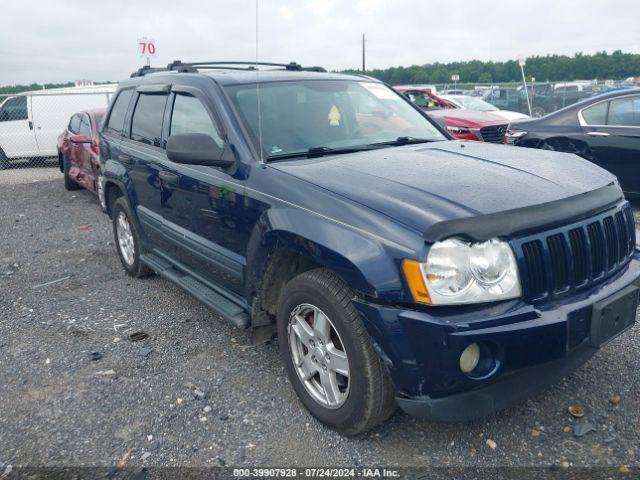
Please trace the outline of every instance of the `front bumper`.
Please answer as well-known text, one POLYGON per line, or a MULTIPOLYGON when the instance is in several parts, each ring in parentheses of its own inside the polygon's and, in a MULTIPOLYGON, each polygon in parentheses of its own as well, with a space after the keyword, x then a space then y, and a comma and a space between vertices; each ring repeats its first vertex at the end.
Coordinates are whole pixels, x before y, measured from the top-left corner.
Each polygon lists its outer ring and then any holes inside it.
POLYGON ((409 414, 446 421, 468 420, 485 416, 527 397, 556 381, 582 365, 598 350, 590 339, 591 318, 594 305, 640 282, 640 253, 636 252, 627 267, 614 276, 591 288, 550 304, 535 306, 519 300, 497 304, 469 307, 443 307, 420 311, 384 306, 359 301, 354 303, 364 317, 366 325, 377 349, 388 369, 396 387, 398 405, 409 414), (495 346, 496 368, 488 375, 474 379, 460 371, 459 360, 461 352, 472 342, 485 342, 495 346))

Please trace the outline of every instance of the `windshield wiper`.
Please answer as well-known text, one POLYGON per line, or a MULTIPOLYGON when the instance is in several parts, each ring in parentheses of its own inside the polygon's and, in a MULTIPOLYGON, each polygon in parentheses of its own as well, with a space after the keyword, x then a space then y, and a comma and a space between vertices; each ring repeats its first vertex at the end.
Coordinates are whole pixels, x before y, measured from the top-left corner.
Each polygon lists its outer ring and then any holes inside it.
POLYGON ((334 148, 322 146, 309 148, 308 150, 300 152, 295 152, 273 155, 266 157, 266 160, 280 160, 296 158, 314 158, 328 155, 332 155, 352 153, 368 150, 376 148, 376 145, 362 145, 360 146, 334 148))
POLYGON ((403 145, 416 144, 427 143, 435 141, 430 139, 419 138, 408 136, 400 136, 394 140, 374 143, 370 145, 377 146, 399 146, 403 145))

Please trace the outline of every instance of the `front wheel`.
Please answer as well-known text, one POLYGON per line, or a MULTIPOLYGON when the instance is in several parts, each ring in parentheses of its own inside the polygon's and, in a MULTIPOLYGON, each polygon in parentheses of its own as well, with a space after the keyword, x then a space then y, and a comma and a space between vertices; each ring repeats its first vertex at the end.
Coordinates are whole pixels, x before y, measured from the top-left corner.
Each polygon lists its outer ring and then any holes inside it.
POLYGON ((385 421, 395 411, 394 388, 382 363, 374 348, 360 316, 351 303, 354 293, 336 274, 326 269, 316 269, 304 273, 294 278, 285 286, 277 312, 279 347, 286 371, 298 396, 309 412, 322 422, 344 434, 351 435, 362 433, 385 421))

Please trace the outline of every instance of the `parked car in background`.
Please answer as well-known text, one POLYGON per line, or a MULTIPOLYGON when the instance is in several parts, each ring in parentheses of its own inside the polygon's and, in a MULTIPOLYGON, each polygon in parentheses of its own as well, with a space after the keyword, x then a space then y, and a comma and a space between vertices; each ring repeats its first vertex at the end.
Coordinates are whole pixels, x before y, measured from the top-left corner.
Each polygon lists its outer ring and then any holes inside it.
POLYGON ((616 175, 624 191, 629 195, 640 196, 640 171, 638 167, 640 160, 640 88, 633 88, 595 96, 550 114, 543 118, 513 122, 505 138, 506 143, 526 147, 574 153, 598 165, 616 175))
POLYGON ((82 187, 97 194, 101 208, 106 211, 104 192, 104 183, 101 171, 99 130, 105 113, 105 109, 95 109, 76 113, 72 115, 66 129, 59 135, 57 146, 59 167, 64 176, 64 185, 67 190, 74 190, 82 187))
POLYGON ((430 117, 446 127, 447 131, 456 139, 465 140, 483 141, 493 143, 502 143, 503 139, 508 127, 508 122, 502 117, 490 113, 456 108, 457 109, 449 109, 428 111, 427 113, 430 117))
POLYGON ((510 122, 514 120, 529 118, 529 116, 519 112, 507 110, 502 110, 495 106, 479 98, 465 95, 442 95, 441 98, 461 109, 472 110, 482 112, 487 112, 497 116, 501 117, 510 122))
MULTIPOLYGON (((640 267, 632 212, 612 174, 576 156, 473 142, 455 142, 405 98, 376 80, 290 64, 270 64, 257 76, 253 61, 241 70, 237 61, 226 71, 220 63, 173 63, 164 71, 142 71, 122 83, 101 130, 106 196, 117 253, 127 273, 135 278, 157 272, 204 302, 236 327, 252 329, 253 338, 267 340, 277 333, 282 362, 295 392, 312 415, 344 434, 359 434, 390 418, 397 404, 410 414, 441 420, 471 420, 521 401, 585 363, 599 348, 635 325, 640 267)), ((464 110, 441 110, 433 113, 469 113, 464 110)), ((218 388, 237 388, 232 380, 218 388)), ((607 354, 618 358, 614 347, 607 354)))
POLYGON ((444 100, 438 96, 429 88, 418 87, 410 85, 397 85, 392 88, 398 92, 404 95, 413 103, 424 110, 455 108, 453 104, 444 100))
POLYGON ((477 111, 461 109, 452 102, 425 90, 416 89, 411 86, 393 86, 395 90, 401 93, 417 106, 426 111, 428 115, 449 132, 454 138, 464 140, 487 141, 493 143, 502 143, 508 124, 504 118, 488 113, 477 111))
POLYGON ((582 81, 578 81, 574 82, 564 82, 555 84, 553 90, 553 95, 555 98, 555 103, 558 109, 568 106, 593 95, 596 91, 593 86, 592 82, 582 81))
POLYGON ((7 98, 0 106, 0 169, 7 168, 11 161, 21 159, 46 158, 55 158, 57 154, 57 139, 60 131, 64 129, 73 113, 89 109, 106 108, 112 95, 117 88, 116 84, 64 88, 26 92, 7 98))

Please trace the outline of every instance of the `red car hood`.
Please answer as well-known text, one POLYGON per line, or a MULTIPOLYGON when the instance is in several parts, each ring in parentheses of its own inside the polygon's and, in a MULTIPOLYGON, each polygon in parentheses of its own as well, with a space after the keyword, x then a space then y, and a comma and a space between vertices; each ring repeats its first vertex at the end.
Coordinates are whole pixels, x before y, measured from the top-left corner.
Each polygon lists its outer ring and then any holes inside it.
POLYGON ((479 128, 492 125, 503 125, 509 123, 505 119, 489 113, 471 110, 461 109, 444 109, 442 110, 435 110, 427 112, 428 115, 434 118, 443 118, 447 126, 455 126, 471 128, 479 128))

